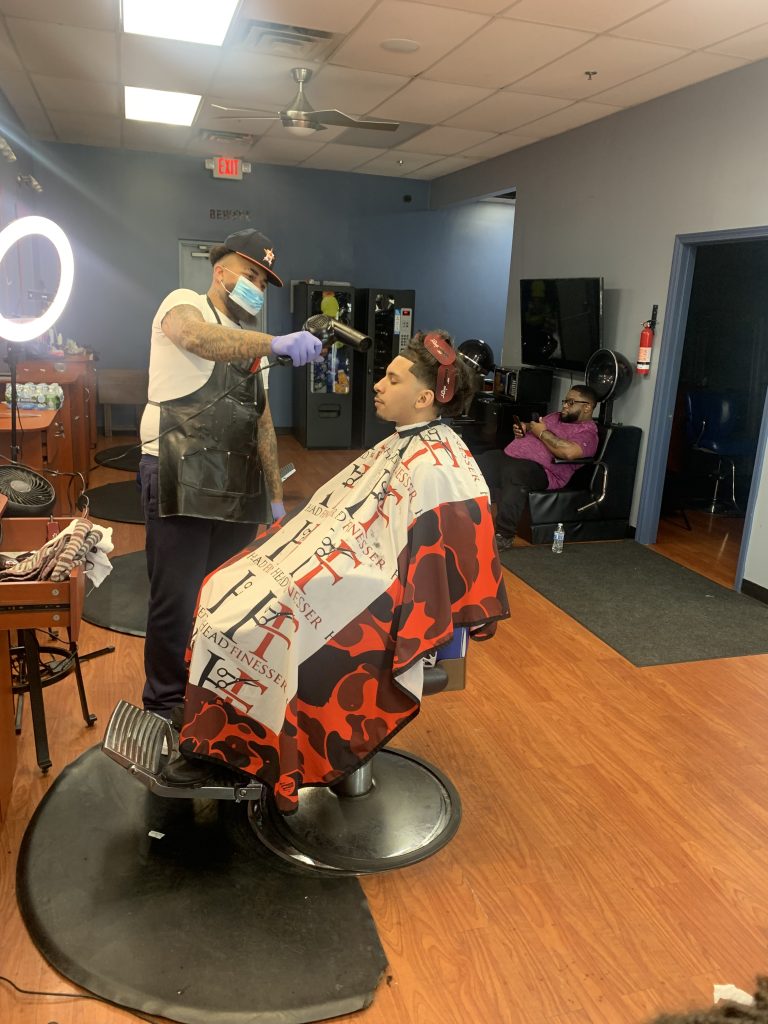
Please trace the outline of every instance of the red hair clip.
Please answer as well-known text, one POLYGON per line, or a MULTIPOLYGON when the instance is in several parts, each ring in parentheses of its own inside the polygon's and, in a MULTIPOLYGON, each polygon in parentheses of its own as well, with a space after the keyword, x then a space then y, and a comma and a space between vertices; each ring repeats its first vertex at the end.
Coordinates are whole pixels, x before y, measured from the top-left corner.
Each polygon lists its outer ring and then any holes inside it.
POLYGON ((456 359, 456 352, 452 345, 441 335, 435 332, 431 332, 425 336, 423 344, 440 364, 437 376, 435 395, 437 402, 444 405, 454 397, 456 377, 454 366, 456 359))

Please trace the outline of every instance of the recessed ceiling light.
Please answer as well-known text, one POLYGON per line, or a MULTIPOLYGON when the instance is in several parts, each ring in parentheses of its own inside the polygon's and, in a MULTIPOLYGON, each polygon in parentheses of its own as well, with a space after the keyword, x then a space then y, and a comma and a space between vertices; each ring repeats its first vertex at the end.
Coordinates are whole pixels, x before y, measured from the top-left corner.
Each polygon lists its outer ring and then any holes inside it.
POLYGON ((126 119, 185 126, 190 126, 194 120, 202 96, 190 94, 125 86, 125 115, 126 119))
POLYGON ((224 40, 239 0, 216 0, 215 4, 207 0, 151 0, 122 0, 123 30, 127 33, 220 46, 224 40))
POLYGON ((404 53, 411 53, 420 49, 421 45, 418 41, 404 38, 393 38, 386 39, 380 43, 381 48, 391 52, 404 53))

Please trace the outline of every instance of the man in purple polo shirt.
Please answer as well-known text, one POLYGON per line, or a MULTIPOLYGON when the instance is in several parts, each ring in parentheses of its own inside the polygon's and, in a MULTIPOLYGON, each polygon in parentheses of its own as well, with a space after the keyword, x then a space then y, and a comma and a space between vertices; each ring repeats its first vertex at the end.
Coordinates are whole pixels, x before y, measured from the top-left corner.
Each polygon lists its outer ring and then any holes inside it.
POLYGON ((501 552, 512 547, 517 525, 531 490, 560 490, 566 485, 578 466, 554 460, 571 460, 592 457, 597 450, 598 434, 593 417, 598 395, 587 385, 573 385, 563 401, 561 412, 548 414, 541 420, 514 427, 515 439, 503 450, 493 450, 482 454, 476 459, 488 483, 492 502, 496 505, 496 539, 498 548, 501 552))

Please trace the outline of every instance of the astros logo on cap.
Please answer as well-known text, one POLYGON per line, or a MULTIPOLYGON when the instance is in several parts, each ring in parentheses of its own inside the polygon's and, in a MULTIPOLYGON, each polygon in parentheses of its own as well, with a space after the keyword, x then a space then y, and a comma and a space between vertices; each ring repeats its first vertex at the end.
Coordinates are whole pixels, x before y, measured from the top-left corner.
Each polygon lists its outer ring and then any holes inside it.
POLYGON ((275 254, 273 250, 269 248, 265 248, 264 253, 264 262, 271 266, 275 259, 275 254))

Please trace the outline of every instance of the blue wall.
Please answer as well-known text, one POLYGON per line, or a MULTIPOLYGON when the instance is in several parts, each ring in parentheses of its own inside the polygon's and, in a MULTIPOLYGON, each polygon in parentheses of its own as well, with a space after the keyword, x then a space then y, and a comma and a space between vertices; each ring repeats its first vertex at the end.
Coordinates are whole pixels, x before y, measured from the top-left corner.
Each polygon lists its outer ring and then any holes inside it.
MULTIPOLYGON (((412 288, 416 290, 416 320, 418 325, 445 327, 459 339, 483 336, 500 356, 507 301, 513 213, 510 207, 477 203, 442 211, 428 210, 429 184, 425 182, 257 164, 241 183, 213 180, 198 157, 29 142, 35 174, 45 188, 35 205, 67 230, 75 249, 76 275, 72 298, 56 329, 98 352, 101 367, 139 368, 147 365, 150 322, 162 297, 179 284, 178 239, 218 240, 247 225, 256 226, 276 242, 276 270, 285 281, 310 278, 349 281, 359 287, 412 288), (233 218, 211 217, 211 210, 244 211, 233 218)), ((291 329, 289 287, 269 290, 268 331, 277 334, 291 329)), ((271 401, 276 425, 290 426, 290 373, 271 378, 271 401)))

